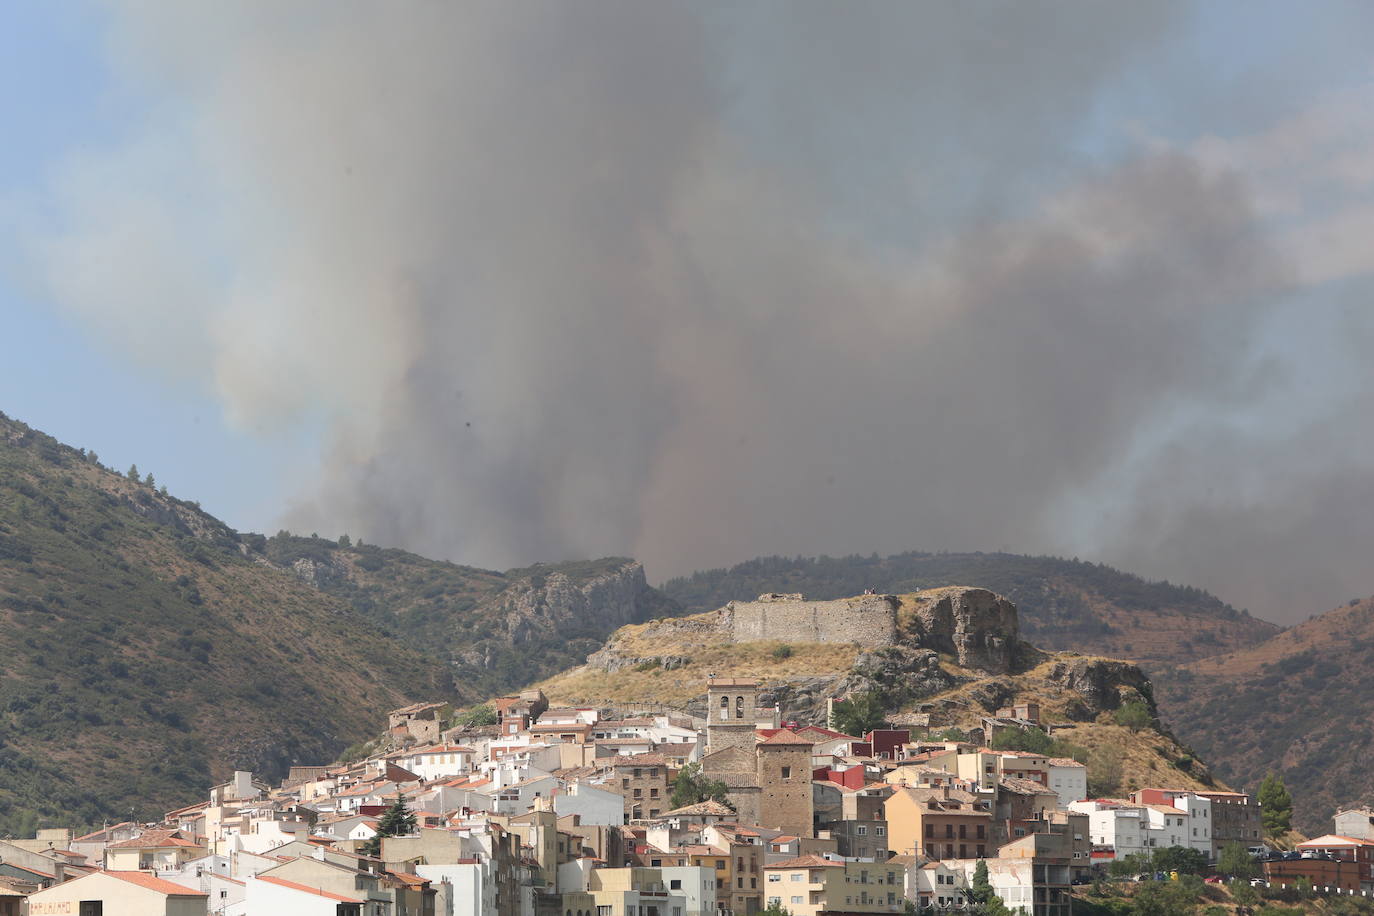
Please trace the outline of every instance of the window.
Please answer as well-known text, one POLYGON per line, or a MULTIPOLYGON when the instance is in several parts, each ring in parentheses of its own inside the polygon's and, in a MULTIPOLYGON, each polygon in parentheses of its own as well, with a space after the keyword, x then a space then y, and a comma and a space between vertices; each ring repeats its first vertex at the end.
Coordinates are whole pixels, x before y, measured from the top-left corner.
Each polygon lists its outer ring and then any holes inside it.
POLYGON ((790 875, 790 880, 796 882, 800 882, 804 876, 800 873, 794 873, 790 875))
POLYGON ((862 836, 867 834, 867 828, 864 824, 856 826, 856 834, 862 836))
POLYGON ((633 778, 637 779, 641 778, 641 768, 633 768, 633 778))
POLYGON ((787 779, 791 777, 791 767, 785 766, 781 768, 781 779, 787 779))
POLYGON ((744 698, 741 696, 736 698, 736 718, 744 718, 744 698))
POLYGON ((886 832, 886 829, 884 825, 876 825, 875 828, 875 836, 885 836, 886 832))
POLYGON ((925 826, 924 834, 926 838, 934 838, 934 825, 928 822, 925 826))
POLYGON ((671 890, 677 890, 681 889, 681 879, 670 879, 669 885, 671 890))
POLYGON ((768 902, 770 906, 776 905, 781 907, 782 900, 780 896, 768 897, 768 902))
POLYGON ((771 873, 767 875, 767 881, 770 883, 776 883, 781 881, 781 874, 771 873))
POLYGON ((791 902, 794 904, 801 904, 803 901, 803 897, 795 895, 791 897, 791 902))
POLYGON ((659 795, 659 789, 655 787, 650 789, 650 798, 657 798, 659 795))
POLYGON ((103 916, 103 901, 98 900, 94 901, 81 901, 79 904, 79 916, 103 916))

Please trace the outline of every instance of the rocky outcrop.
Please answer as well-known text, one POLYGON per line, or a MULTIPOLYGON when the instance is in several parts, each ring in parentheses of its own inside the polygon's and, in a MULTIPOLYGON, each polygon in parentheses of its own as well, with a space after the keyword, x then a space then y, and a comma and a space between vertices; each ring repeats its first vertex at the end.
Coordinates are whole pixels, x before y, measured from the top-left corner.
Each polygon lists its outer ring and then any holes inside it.
POLYGON ((545 637, 558 636, 565 638, 599 638, 621 626, 642 621, 661 608, 664 599, 648 585, 642 564, 629 561, 608 573, 577 579, 559 571, 532 574, 513 584, 501 594, 499 610, 509 642, 516 646, 545 637))
POLYGON ((906 642, 954 655, 961 667, 996 673, 1008 673, 1013 669, 1018 642, 1018 620, 1015 605, 992 592, 981 588, 950 587, 924 591, 904 598, 900 613, 900 622, 906 642))
POLYGON ((1152 715, 1157 715, 1151 683, 1142 670, 1135 665, 1124 661, 1086 657, 1063 660, 1054 664, 1044 676, 1048 682, 1072 691, 1081 698, 1081 708, 1070 710, 1073 718, 1083 720, 1091 719, 1103 712, 1118 709, 1124 700, 1138 695, 1149 707, 1152 715))

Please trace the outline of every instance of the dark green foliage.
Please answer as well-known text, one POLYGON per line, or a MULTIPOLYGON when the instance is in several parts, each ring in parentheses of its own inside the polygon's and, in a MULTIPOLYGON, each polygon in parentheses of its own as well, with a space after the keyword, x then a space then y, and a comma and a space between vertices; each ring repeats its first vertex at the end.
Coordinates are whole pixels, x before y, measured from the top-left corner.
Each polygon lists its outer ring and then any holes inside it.
POLYGON ((977 912, 987 916, 1006 916, 1010 912, 1000 898, 995 893, 990 885, 988 867, 986 861, 980 859, 976 864, 969 888, 968 895, 976 906, 977 912))
POLYGON ((873 730, 885 727, 886 719, 881 696, 876 692, 871 691, 850 697, 833 705, 830 723, 830 727, 847 735, 861 737, 873 730))
POLYGON ((1272 838, 1281 837, 1291 829, 1291 820, 1293 805, 1291 796, 1284 784, 1282 777, 1276 773, 1271 772, 1265 778, 1259 788, 1256 799, 1262 807, 1262 818, 1266 834, 1272 838))
POLYGON ((379 821, 377 834, 366 842, 361 848, 364 855, 375 857, 380 855, 382 838, 404 836, 415 833, 417 826, 416 816, 410 811, 403 798, 398 794, 396 801, 383 815, 379 821))
POLYGON ((700 803, 707 800, 713 800, 734 808, 727 798, 728 788, 724 782, 707 778, 699 763, 690 763, 683 767, 678 773, 673 782, 670 803, 672 809, 684 807, 700 803))
POLYGON ((1219 873, 1231 877, 1244 880, 1254 877, 1258 871, 1258 866, 1246 847, 1238 842, 1232 842, 1223 847, 1219 855, 1217 869, 1219 873))
POLYGON ((1133 731, 1138 731, 1150 727, 1153 723, 1153 718, 1147 705, 1139 699, 1133 699, 1125 702, 1113 714, 1114 721, 1118 724, 1129 728, 1133 731))
POLYGON ((1184 874, 1200 875, 1206 871, 1208 866, 1208 855, 1197 850, 1179 846, 1157 849, 1154 854, 1154 865, 1156 870, 1184 874))
POLYGON ((791 916, 790 911, 777 902, 768 904, 768 906, 758 911, 759 916, 791 916))
POLYGON ((774 649, 770 655, 776 660, 784 660, 790 658, 793 654, 793 648, 789 645, 782 645, 774 649))
POLYGON ((1139 916, 1191 916, 1196 910, 1197 905, 1202 896, 1204 887, 1202 880, 1195 875, 1186 875, 1175 881, 1153 881, 1140 883, 1133 897, 1130 912, 1139 916))
POLYGON ((497 724, 498 718, 494 709, 489 705, 483 704, 470 709, 456 718, 456 724, 467 726, 487 726, 497 724))

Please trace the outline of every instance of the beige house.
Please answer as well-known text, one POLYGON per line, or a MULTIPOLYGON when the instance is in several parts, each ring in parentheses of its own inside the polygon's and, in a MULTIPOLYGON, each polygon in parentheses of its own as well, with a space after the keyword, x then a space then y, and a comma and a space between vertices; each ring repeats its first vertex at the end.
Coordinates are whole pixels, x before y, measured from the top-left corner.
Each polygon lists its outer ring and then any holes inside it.
POLYGON ((818 916, 823 913, 901 913, 904 908, 904 869, 898 865, 855 861, 836 861, 812 855, 765 866, 764 905, 779 904, 794 916, 818 916))
POLYGON ((32 894, 28 899, 28 913, 32 916, 205 916, 208 903, 207 895, 144 872, 129 871, 96 872, 32 894))
POLYGON ((105 868, 112 871, 129 871, 180 868, 185 862, 205 856, 209 852, 203 844, 187 837, 180 830, 147 830, 137 837, 107 846, 105 850, 105 868))

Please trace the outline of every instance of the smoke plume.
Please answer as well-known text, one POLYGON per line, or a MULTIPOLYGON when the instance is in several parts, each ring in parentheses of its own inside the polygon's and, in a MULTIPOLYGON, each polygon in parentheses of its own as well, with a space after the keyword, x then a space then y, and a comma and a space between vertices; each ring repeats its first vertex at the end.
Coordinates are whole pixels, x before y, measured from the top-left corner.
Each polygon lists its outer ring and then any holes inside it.
POLYGON ((1340 422, 1366 379, 1343 380, 1344 397, 1294 398, 1282 331, 1306 279, 1301 247, 1274 230, 1247 151, 1226 143, 1129 139, 1093 146, 1105 94, 1177 37, 1189 10, 1177 4, 718 5, 630 2, 130 3, 113 3, 111 53, 131 91, 164 100, 123 146, 75 159, 55 183, 65 218, 29 239, 53 298, 138 359, 212 383, 232 423, 272 436, 313 421, 327 428, 318 474, 283 523, 491 567, 613 553, 639 556, 656 578, 769 553, 987 549, 1073 553, 1204 586, 1271 617, 1312 610, 1374 589, 1360 545, 1370 541, 1368 436, 1340 422))

